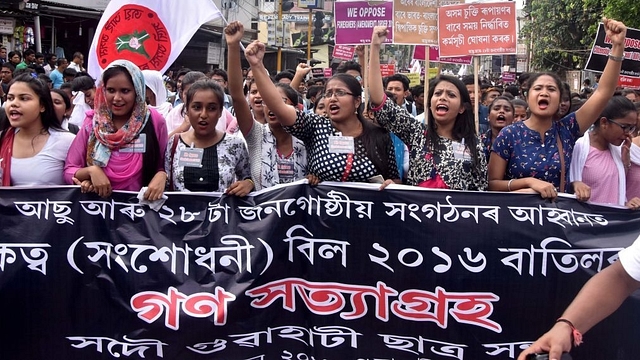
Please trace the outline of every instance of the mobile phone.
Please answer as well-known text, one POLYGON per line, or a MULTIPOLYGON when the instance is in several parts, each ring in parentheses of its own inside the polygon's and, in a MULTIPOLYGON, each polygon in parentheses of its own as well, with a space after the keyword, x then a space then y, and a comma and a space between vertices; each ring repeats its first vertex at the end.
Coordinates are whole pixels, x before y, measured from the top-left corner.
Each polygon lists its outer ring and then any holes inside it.
MULTIPOLYGON (((547 353, 539 353, 537 354, 529 354, 526 359, 529 360, 549 360, 549 354, 547 353)), ((562 353, 560 360, 572 360, 572 358, 569 353, 564 352, 566 353, 562 353)))

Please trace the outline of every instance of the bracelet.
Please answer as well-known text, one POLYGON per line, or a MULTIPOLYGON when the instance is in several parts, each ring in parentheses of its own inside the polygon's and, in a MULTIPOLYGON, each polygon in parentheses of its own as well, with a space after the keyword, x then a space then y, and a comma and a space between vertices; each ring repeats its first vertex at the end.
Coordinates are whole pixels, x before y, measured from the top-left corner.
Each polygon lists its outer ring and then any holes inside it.
POLYGON ((616 56, 612 54, 609 54, 608 57, 610 59, 617 62, 621 62, 625 59, 624 56, 616 56))
POLYGON ((247 178, 243 180, 247 180, 251 182, 254 188, 255 188, 255 183, 254 182, 251 178, 247 178))
POLYGON ((572 332, 573 346, 576 347, 583 343, 582 339, 582 335, 575 327, 572 322, 568 320, 563 318, 556 319, 556 323, 561 322, 565 323, 571 327, 572 332))
POLYGON ((511 189, 511 184, 514 180, 515 179, 510 179, 508 183, 508 186, 507 187, 509 192, 513 191, 511 189))

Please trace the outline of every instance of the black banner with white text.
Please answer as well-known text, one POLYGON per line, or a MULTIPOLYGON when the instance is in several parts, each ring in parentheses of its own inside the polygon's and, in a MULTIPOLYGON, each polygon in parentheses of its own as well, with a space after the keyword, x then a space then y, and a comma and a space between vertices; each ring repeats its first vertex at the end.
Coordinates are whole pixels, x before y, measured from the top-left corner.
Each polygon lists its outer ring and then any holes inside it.
MULTIPOLYGON (((118 192, 106 200, 72 187, 22 189, 0 188, 0 360, 78 359, 298 359, 512 359, 551 326, 589 278, 616 260, 618 251, 630 245, 640 234, 640 212, 584 204, 562 196, 553 203, 532 194, 460 192, 398 187, 378 191, 376 185, 295 184, 273 188, 244 198, 172 192, 159 213, 139 204, 134 193, 118 192)), ((572 351, 574 359, 637 359, 640 349, 640 294, 636 293, 615 313, 584 336, 585 344, 572 351)))

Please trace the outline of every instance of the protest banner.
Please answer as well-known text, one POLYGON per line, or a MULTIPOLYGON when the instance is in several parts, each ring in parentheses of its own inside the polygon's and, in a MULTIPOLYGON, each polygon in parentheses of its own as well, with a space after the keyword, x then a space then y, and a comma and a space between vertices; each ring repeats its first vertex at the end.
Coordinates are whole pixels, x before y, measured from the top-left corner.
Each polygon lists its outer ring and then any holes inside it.
MULTIPOLYGON (((640 78, 640 30, 631 28, 627 28, 624 53, 624 61, 622 61, 620 75, 635 78, 640 78)), ((589 70, 598 72, 602 72, 607 62, 611 47, 611 40, 606 35, 603 23, 600 22, 592 50, 585 66, 585 70, 589 70)))
POLYGON ((438 31, 440 56, 445 57, 473 55, 485 55, 516 54, 517 39, 516 34, 516 10, 514 2, 502 2, 498 3, 480 3, 444 6, 438 9, 438 31))
POLYGON ((333 76, 333 69, 329 67, 325 68, 324 69, 324 76, 325 78, 329 78, 333 76))
POLYGON ((406 73, 407 78, 409 78, 410 82, 410 87, 413 87, 421 84, 420 77, 420 73, 406 73))
MULTIPOLYGON (((472 61, 472 56, 450 57, 440 57, 439 50, 439 46, 429 46, 429 61, 432 62, 467 65, 470 65, 472 61)), ((418 60, 425 60, 426 50, 427 46, 416 45, 414 48, 413 59, 418 60)))
POLYGON ((321 78, 325 77, 325 72, 323 68, 311 68, 312 79, 313 78, 321 78))
POLYGON ((515 82, 516 80, 516 73, 514 72, 502 72, 501 77, 502 81, 507 82, 515 82))
POLYGON ((416 44, 438 45, 437 24, 437 8, 441 6, 457 4, 463 3, 463 0, 429 0, 425 1, 403 0, 394 0, 394 16, 393 20, 394 34, 394 43, 399 44, 418 45, 416 44))
POLYGON ((335 45, 351 45, 368 44, 371 40, 374 26, 388 26, 390 32, 385 43, 393 43, 393 1, 377 1, 373 3, 366 1, 335 1, 334 6, 335 30, 335 45))
POLYGON ((147 69, 156 70, 164 73, 173 63, 202 24, 219 18, 223 15, 213 2, 208 0, 191 0, 187 2, 173 1, 138 0, 111 0, 107 6, 100 20, 88 54, 87 70, 93 77, 99 77, 107 66, 115 60, 122 59, 129 60, 143 70, 147 69))
POLYGON ((640 90, 640 78, 637 78, 625 76, 621 76, 619 77, 618 86, 624 88, 636 90, 640 90))
MULTIPOLYGON (((82 193, 78 187, 0 188, 0 322, 5 330, 0 338, 0 358, 9 360, 76 359, 164 359, 177 360, 220 359, 512 359, 549 328, 588 279, 615 261, 619 250, 630 245, 638 236, 640 217, 635 211, 597 206, 562 196, 552 203, 535 194, 447 191, 395 186, 380 192, 375 184, 322 183, 315 187, 295 182, 252 194, 244 198, 214 194, 171 193, 158 213, 139 203, 134 192, 114 192, 110 199, 82 193)), ((575 359, 636 359, 640 349, 640 293, 635 293, 618 311, 588 332, 583 345, 572 350, 575 359)))
POLYGON ((335 45, 333 50, 332 57, 335 58, 346 60, 351 60, 354 58, 355 52, 355 47, 351 46, 339 45, 335 45))
POLYGON ((396 73, 396 68, 394 64, 380 64, 380 70, 382 77, 385 77, 393 75, 396 73))

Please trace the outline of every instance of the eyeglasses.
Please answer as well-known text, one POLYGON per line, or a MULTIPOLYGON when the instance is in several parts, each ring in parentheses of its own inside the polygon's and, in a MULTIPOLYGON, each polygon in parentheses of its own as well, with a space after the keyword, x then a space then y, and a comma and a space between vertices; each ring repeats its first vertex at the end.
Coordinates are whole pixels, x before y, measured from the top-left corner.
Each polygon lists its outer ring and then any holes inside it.
POLYGON ((338 90, 332 91, 334 90, 329 90, 324 93, 324 97, 328 99, 333 97, 334 94, 335 96, 339 98, 349 95, 353 96, 355 94, 346 91, 344 90, 338 90))
POLYGON ((611 119, 607 119, 607 121, 613 123, 617 125, 626 133, 635 133, 637 129, 636 125, 625 124, 621 124, 611 119))

